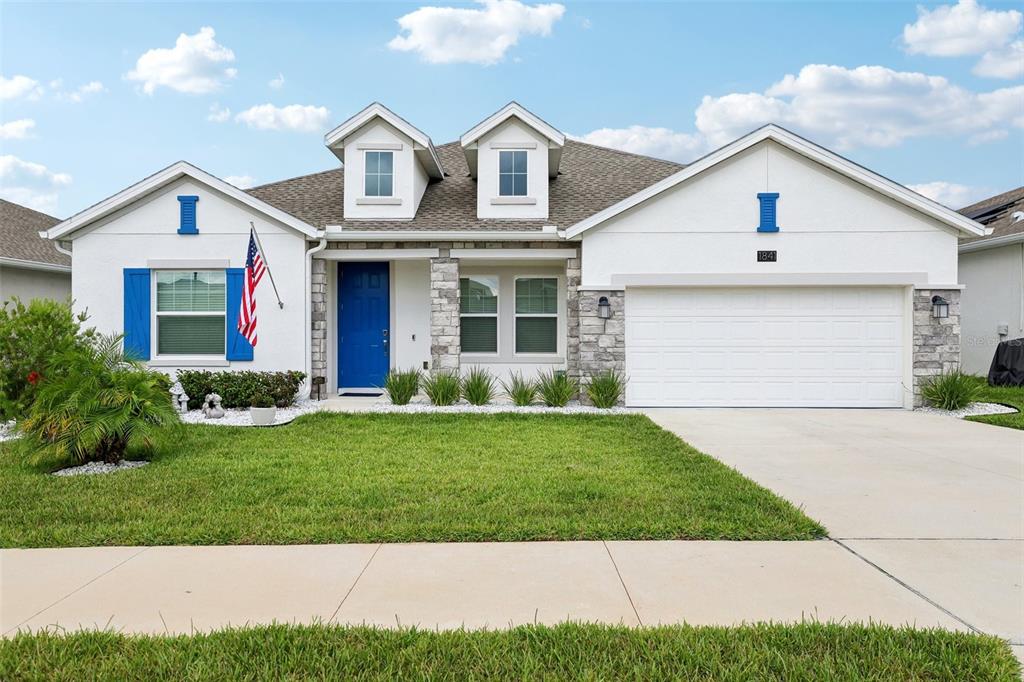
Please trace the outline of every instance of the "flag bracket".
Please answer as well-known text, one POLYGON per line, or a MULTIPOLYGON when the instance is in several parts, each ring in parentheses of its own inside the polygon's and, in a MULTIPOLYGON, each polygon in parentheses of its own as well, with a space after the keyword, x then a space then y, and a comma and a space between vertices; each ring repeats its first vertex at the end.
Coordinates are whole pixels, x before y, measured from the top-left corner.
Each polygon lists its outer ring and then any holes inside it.
POLYGON ((273 275, 263 246, 258 233, 255 228, 254 222, 250 221, 251 228, 261 254, 275 294, 280 309, 284 309, 284 305, 279 295, 273 275))

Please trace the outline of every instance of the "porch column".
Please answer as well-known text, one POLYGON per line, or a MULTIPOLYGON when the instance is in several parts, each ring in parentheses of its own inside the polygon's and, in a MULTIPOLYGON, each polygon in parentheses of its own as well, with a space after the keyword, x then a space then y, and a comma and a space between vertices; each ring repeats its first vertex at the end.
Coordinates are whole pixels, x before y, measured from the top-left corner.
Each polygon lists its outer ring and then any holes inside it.
POLYGON ((314 258, 311 264, 311 341, 310 345, 311 361, 311 377, 325 377, 327 366, 327 324, 326 305, 327 283, 327 261, 322 259, 314 258))
POLYGON ((431 315, 431 369, 459 372, 460 367, 460 320, 459 259, 450 257, 450 248, 440 248, 439 257, 430 259, 431 315))

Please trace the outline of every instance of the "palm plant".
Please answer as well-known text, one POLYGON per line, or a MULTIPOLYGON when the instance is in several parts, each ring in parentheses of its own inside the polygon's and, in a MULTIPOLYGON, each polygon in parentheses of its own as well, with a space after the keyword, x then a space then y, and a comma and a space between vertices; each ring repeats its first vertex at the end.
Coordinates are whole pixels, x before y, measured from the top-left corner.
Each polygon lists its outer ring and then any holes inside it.
POLYGON ((487 370, 480 367, 472 367, 463 379, 462 384, 462 395, 471 405, 485 405, 492 401, 496 393, 495 379, 487 370))
POLYGON ((151 448, 151 436, 156 428, 176 422, 178 418, 172 404, 166 376, 148 370, 141 364, 125 356, 121 336, 99 336, 62 353, 56 360, 64 372, 59 377, 41 382, 34 402, 27 416, 19 425, 20 430, 39 444, 38 456, 55 456, 61 460, 81 463, 99 460, 109 463, 119 463, 129 449, 136 447, 151 448))
POLYGON ((455 372, 440 370, 426 376, 422 382, 422 388, 434 406, 449 406, 455 404, 459 399, 461 392, 461 379, 455 372))
POLYGON ((507 381, 502 380, 502 386, 505 392, 516 406, 524 407, 532 405, 536 398, 538 389, 536 381, 525 379, 520 371, 511 373, 507 381))
POLYGON ((613 370, 605 370, 595 375, 586 386, 587 396, 595 407, 606 409, 615 407, 621 399, 625 389, 626 379, 620 372, 613 370))
POLYGON ((540 374, 537 383, 537 389, 543 403, 549 407, 565 407, 569 401, 577 397, 579 390, 579 383, 571 378, 563 371, 550 370, 540 374))

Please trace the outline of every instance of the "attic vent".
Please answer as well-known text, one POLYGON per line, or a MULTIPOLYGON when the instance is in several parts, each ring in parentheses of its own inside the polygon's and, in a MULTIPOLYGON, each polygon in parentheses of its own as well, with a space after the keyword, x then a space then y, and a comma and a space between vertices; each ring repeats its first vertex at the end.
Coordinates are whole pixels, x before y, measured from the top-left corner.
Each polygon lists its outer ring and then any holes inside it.
POLYGON ((180 203, 180 225, 178 230, 178 234, 198 234, 196 214, 196 204, 199 198, 198 196, 180 195, 177 198, 180 203))
POLYGON ((760 223, 757 229, 758 232, 778 232, 776 203, 780 193, 758 193, 757 197, 760 203, 760 223))

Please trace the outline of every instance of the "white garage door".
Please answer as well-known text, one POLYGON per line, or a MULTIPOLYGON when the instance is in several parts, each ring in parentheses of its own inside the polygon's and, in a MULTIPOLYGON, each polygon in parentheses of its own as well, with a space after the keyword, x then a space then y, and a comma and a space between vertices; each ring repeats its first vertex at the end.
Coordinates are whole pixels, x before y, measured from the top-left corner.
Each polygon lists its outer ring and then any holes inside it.
POLYGON ((904 295, 899 288, 765 288, 713 289, 626 289, 626 327, 627 405, 638 406, 902 407, 903 329, 904 295))

